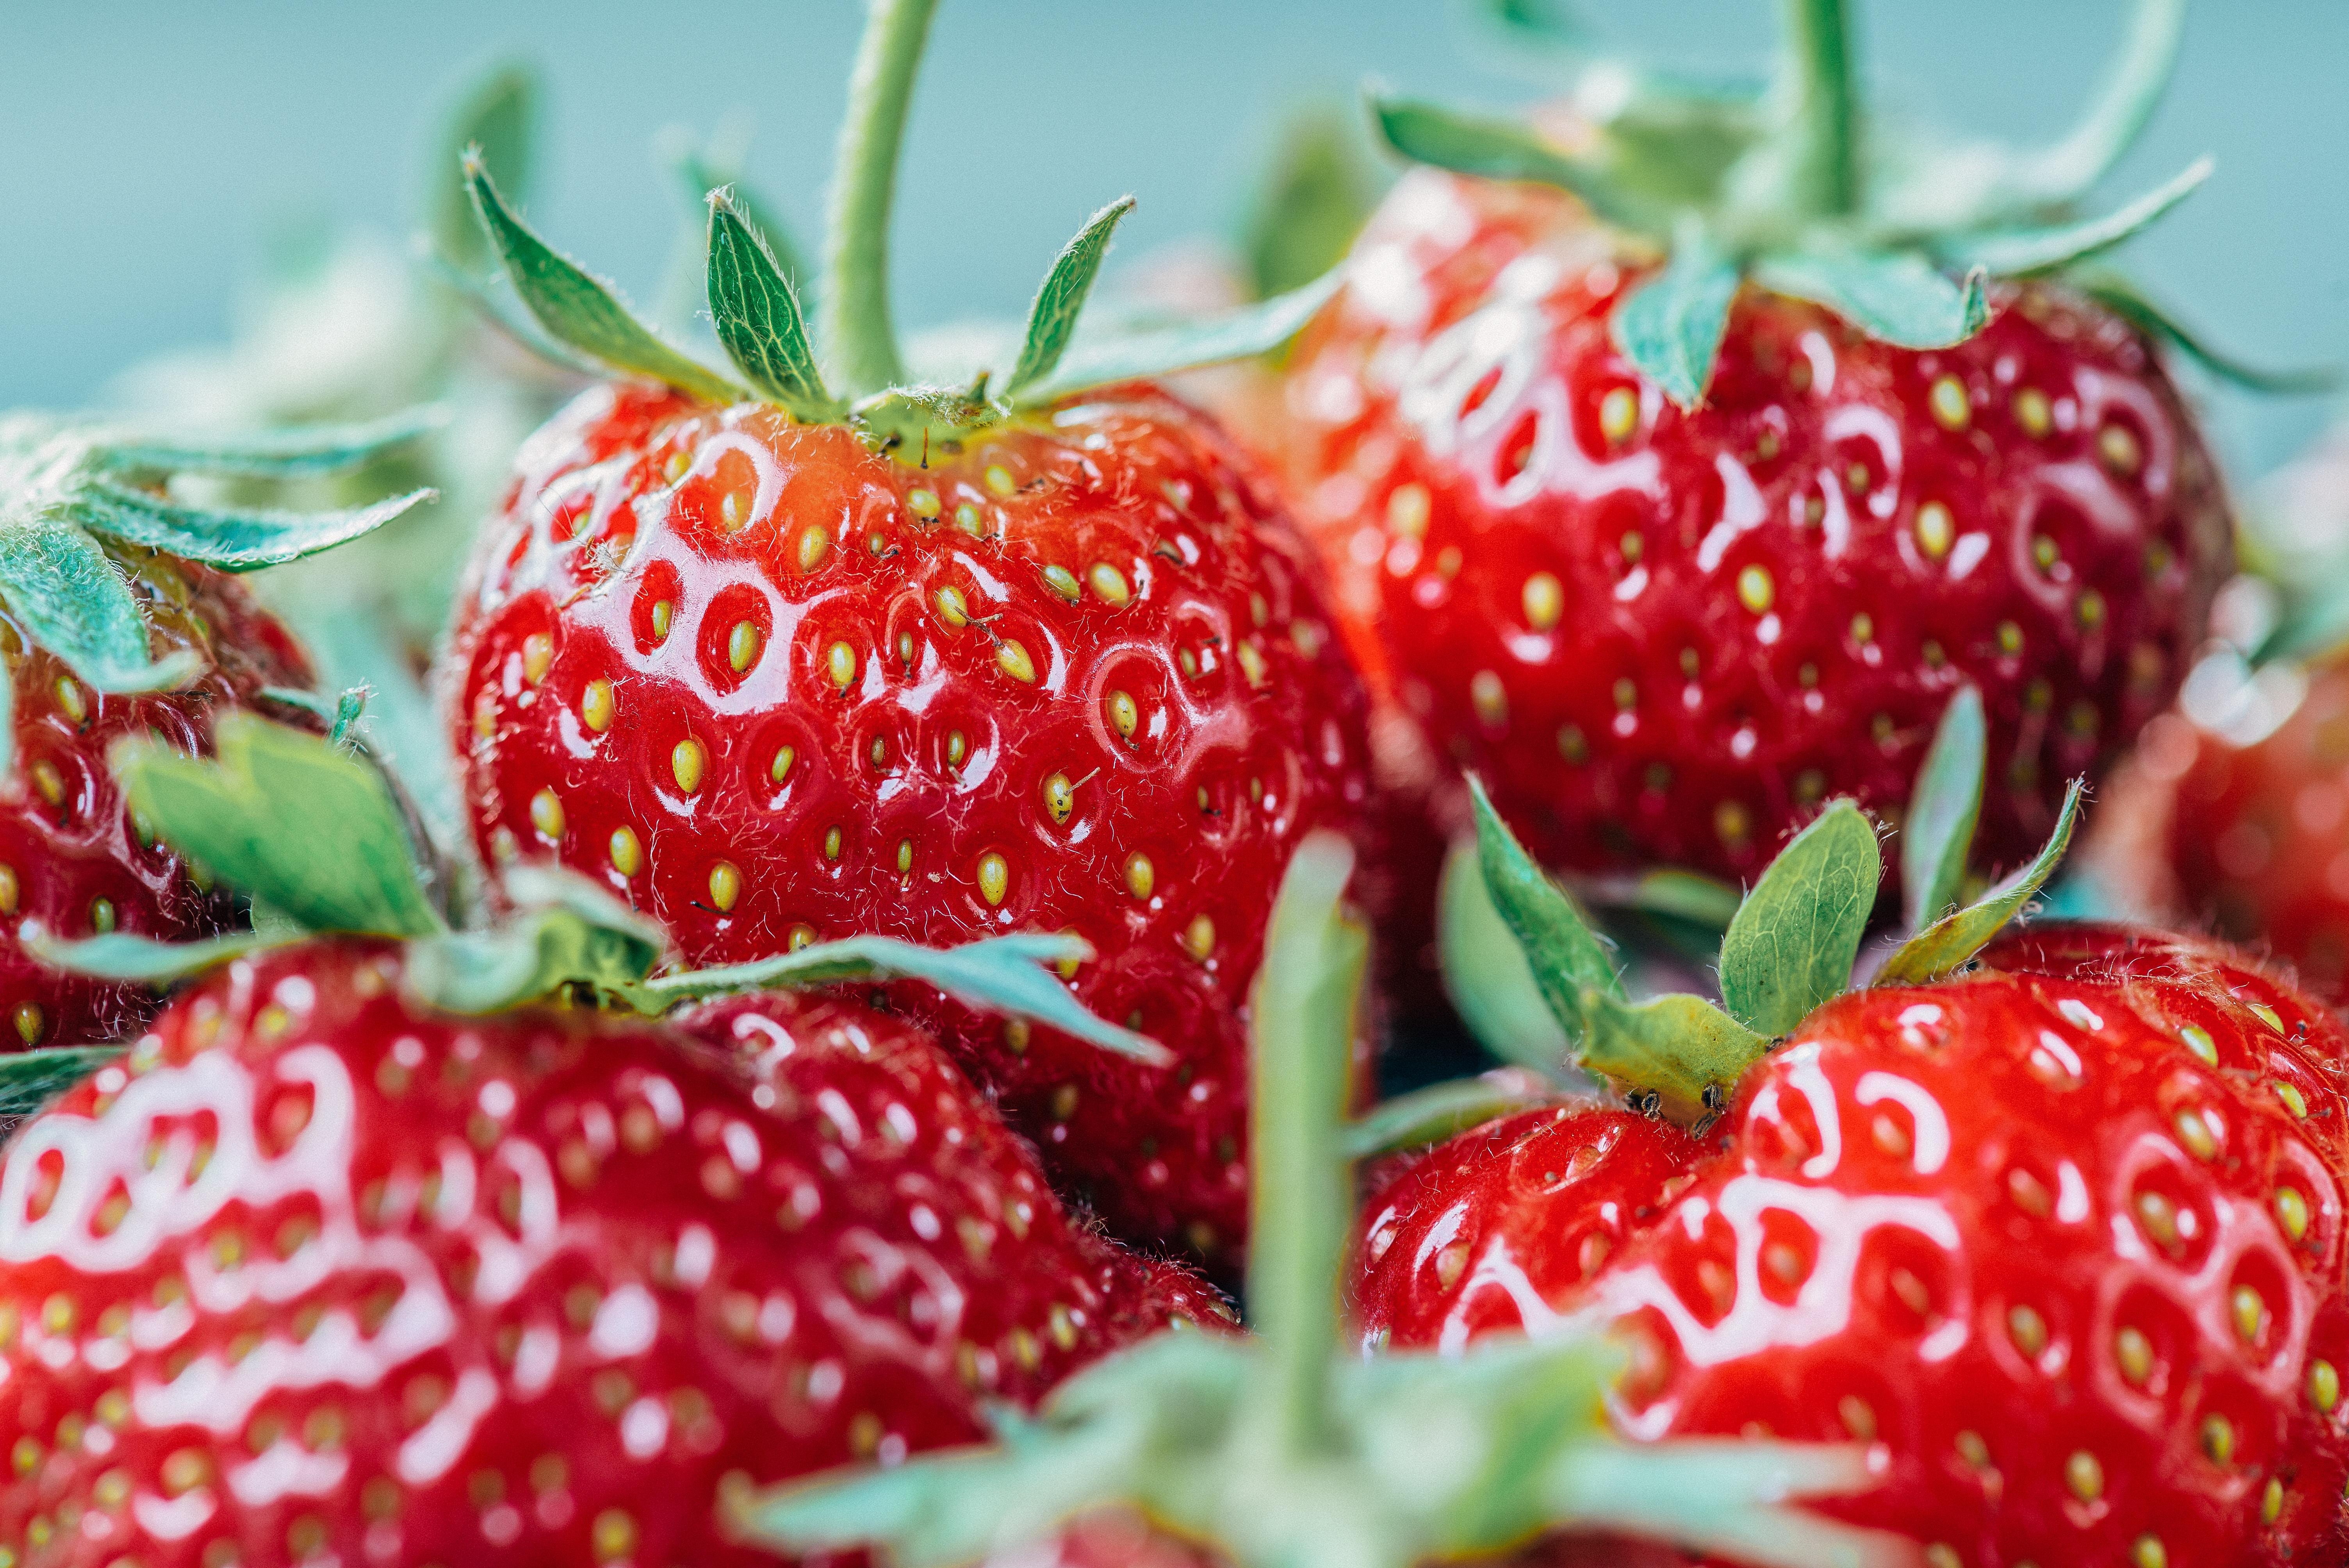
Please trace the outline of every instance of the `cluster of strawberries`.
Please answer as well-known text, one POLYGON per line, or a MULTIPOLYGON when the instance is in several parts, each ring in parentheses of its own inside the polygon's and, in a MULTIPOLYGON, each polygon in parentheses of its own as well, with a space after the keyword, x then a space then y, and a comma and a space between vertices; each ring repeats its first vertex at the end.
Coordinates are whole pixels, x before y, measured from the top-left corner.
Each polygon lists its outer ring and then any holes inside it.
POLYGON ((1937 154, 1856 103, 1841 5, 1807 0, 1777 92, 1698 92, 1591 66, 1538 129, 1389 100, 1374 109, 1407 171, 1330 278, 1215 319, 1099 333, 1078 317, 1126 201, 1072 240, 993 371, 950 381, 906 366, 886 309, 887 195, 929 0, 878 0, 859 65, 820 306, 728 190, 709 192, 708 301, 722 368, 672 346, 528 227, 476 155, 462 179, 514 333, 593 379, 525 444, 475 541, 434 675, 468 841, 440 842, 288 633, 235 574, 347 546, 421 499, 295 512, 267 494, 428 439, 435 421, 187 441, 98 420, 0 422, 0 1002, 16 1049, 0 1067, 0 1566, 761 1563, 876 1545, 904 1563, 1369 1564, 1519 1550, 1528 1561, 2190 1567, 2349 1562, 2349 674, 2296 676, 2263 738, 2208 736, 2175 710, 2235 561, 2228 498, 2164 356, 2194 343, 2095 258, 2176 203, 2200 170, 2106 217, 2077 207, 2146 116, 2177 42, 2176 6, 2147 5, 2109 96, 2052 152, 1937 154), (2016 920, 2051 878, 2095 777, 2130 780, 2094 866, 2162 926, 2016 920), (1510 1068, 1380 1100, 1378 1055, 1462 1023, 1510 1068), (1348 908, 1379 931, 1368 994, 1345 938, 1348 908))

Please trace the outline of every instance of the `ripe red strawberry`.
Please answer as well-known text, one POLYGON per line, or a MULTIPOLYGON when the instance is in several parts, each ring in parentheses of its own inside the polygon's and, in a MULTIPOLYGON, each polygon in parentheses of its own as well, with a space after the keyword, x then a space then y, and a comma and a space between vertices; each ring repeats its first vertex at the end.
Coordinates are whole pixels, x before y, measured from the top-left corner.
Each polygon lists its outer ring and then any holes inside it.
POLYGON ((2349 1111, 2340 1068, 2349 1035, 2328 1011, 2223 944, 2121 928, 2059 925, 2010 935, 1984 954, 1985 973, 1930 986, 1868 990, 1828 1003, 1745 1080, 1693 1182, 1592 1279, 1571 1245, 1590 1215, 1580 1186, 1529 1187, 1498 1161, 1432 1161, 1371 1210, 1402 1245, 1438 1213, 1483 1243, 1439 1289, 1432 1258, 1365 1274, 1358 1295, 1363 1330, 1407 1346, 1518 1325, 1539 1334, 1582 1315, 1616 1320, 1641 1346, 1619 1413, 1629 1432, 1859 1439, 1884 1455, 1884 1488, 1837 1511, 1910 1533, 1965 1563, 2327 1562, 2342 1546, 2339 1498, 2349 1450, 2338 1401, 2349 1336, 2340 1228, 2349 1111))
MULTIPOLYGON (((2114 241, 2127 222, 2030 229, 2077 191, 2030 186, 2023 153, 1977 185, 1960 182, 1930 145, 1861 168, 1848 143, 1852 103, 1837 15, 1788 72, 1805 111, 1785 121, 1763 103, 1675 99, 1651 83, 1582 135, 1579 155, 1519 129, 1389 103, 1383 120, 1401 150, 1460 170, 1558 185, 1581 196, 1415 170, 1392 191, 1352 255, 1347 288, 1290 362, 1290 489, 1345 582, 1337 595, 1350 618, 1376 627, 1392 698, 1437 757, 1477 772, 1544 861, 1592 870, 1670 862, 1734 879, 1757 871, 1787 830, 1831 794, 1888 810, 1906 798, 1938 711, 1961 682, 1982 690, 1992 727, 1993 788, 1983 807, 1985 856, 2011 862, 2048 830, 2065 778, 2104 767, 2175 691, 2230 555, 2228 510, 2201 436, 2154 351, 2143 304, 2105 278, 1984 284, 1978 266, 2029 280, 2114 241)), ((2139 225, 2191 187, 2193 172, 2126 214, 2139 225)))
POLYGON ((351 512, 305 515, 209 510, 168 499, 164 486, 174 470, 274 476, 352 467, 429 427, 408 418, 378 426, 188 444, 36 416, 0 418, 0 1042, 9 1050, 58 1041, 109 1040, 134 1032, 153 1011, 144 989, 61 974, 35 962, 17 939, 24 927, 69 938, 118 930, 174 940, 209 935, 236 923, 233 904, 193 878, 183 861, 129 816, 104 761, 109 745, 126 736, 159 733, 191 752, 208 751, 216 714, 261 702, 271 688, 299 694, 312 683, 308 662, 285 626, 226 573, 295 557, 367 531, 426 497, 426 491, 351 512))
MULTIPOLYGON (((616 349, 616 304, 524 229, 477 173, 476 200, 513 277, 573 280, 523 297, 550 332, 668 390, 626 383, 591 390, 526 447, 512 490, 479 545, 443 676, 477 843, 494 863, 552 854, 659 918, 695 963, 736 962, 859 931, 935 944, 1011 930, 1074 931, 1100 954, 1070 978, 1086 1006, 1168 1042, 1179 1061, 1143 1069, 1049 1034, 936 1013, 950 1046, 1116 1231, 1231 1258, 1246 1226, 1244 1006, 1280 868, 1311 828, 1356 822, 1368 794, 1361 696, 1328 626, 1308 549, 1212 423, 1138 377, 1201 356, 1186 338, 1061 364, 1070 326, 1124 203, 1103 210, 1055 265, 1010 374, 946 388, 908 385, 878 296, 879 261, 828 283, 827 343, 860 400, 852 408, 825 388, 788 281, 723 194, 712 202, 710 296, 719 335, 750 387, 690 363, 641 329, 616 349), (591 321, 575 305, 584 289, 605 302, 591 321)), ((1255 307, 1272 332, 1214 337, 1207 357, 1251 350, 1294 329, 1312 300, 1255 307)), ((895 49, 885 69, 910 74, 912 42, 878 11, 869 48, 895 49)))
POLYGON ((927 1038, 901 1022, 847 1002, 780 995, 719 1004, 671 1026, 539 1009, 465 1020, 408 1001, 396 944, 338 938, 241 960, 181 996, 130 1053, 19 1132, 0 1168, 0 1321, 7 1325, 0 1410, 16 1480, 0 1493, 0 1537, 28 1563, 423 1563, 760 1562, 718 1535, 714 1500, 723 1477, 771 1480, 864 1454, 887 1458, 976 1436, 980 1399, 1026 1401, 1101 1351, 1216 1304, 1194 1280, 1116 1249, 1063 1214, 1033 1161, 927 1038))

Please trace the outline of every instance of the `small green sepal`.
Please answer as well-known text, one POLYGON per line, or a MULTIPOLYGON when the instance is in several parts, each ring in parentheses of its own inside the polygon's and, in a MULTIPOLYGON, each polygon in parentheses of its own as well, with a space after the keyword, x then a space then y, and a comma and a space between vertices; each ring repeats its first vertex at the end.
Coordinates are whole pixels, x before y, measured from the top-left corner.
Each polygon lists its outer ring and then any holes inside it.
POLYGON ((2251 391, 2278 396, 2313 396, 2333 393, 2344 384, 2340 367, 2325 366, 2278 369, 2255 366, 2222 352, 2127 278, 2108 269, 2090 267, 2065 280, 2088 297, 2156 339, 2184 354, 2218 378, 2251 391))
POLYGON ((2064 224, 1957 236, 1936 246, 1947 265, 1984 269, 2001 277, 2027 277, 2059 270, 2108 251, 2151 226, 2207 181, 2216 165, 2207 156, 2194 162, 2174 179, 2106 215, 2064 224))
POLYGON ((86 531, 181 557, 232 573, 244 573, 304 558, 362 537, 439 496, 427 487, 357 508, 314 512, 236 509, 179 503, 100 478, 90 481, 62 513, 86 531))
POLYGON ((1468 779, 1477 833, 1479 861, 1491 899, 1522 948, 1542 997, 1571 1046, 1580 1047, 1586 1037, 1585 999, 1593 991, 1620 999, 1623 993, 1610 953, 1565 893, 1532 860, 1494 809, 1481 783, 1473 774, 1468 779))
POLYGON ((1439 879, 1437 941, 1445 990, 1470 1033, 1499 1060, 1555 1077, 1570 1058, 1573 1044, 1560 1026, 1536 980, 1526 954, 1488 891, 1476 842, 1464 839, 1449 848, 1439 879))
POLYGON ((439 254, 461 273, 478 279, 492 271, 493 257, 463 175, 462 160, 472 150, 504 190, 523 193, 529 186, 539 86, 535 71, 524 64, 510 62, 492 67, 466 86, 449 113, 435 145, 440 150, 429 167, 430 241, 439 254))
POLYGON ((163 987, 250 954, 300 939, 299 934, 241 932, 201 941, 185 943, 165 942, 125 933, 113 933, 75 941, 59 940, 34 928, 20 933, 21 944, 38 961, 54 969, 111 982, 163 987))
POLYGON ((1556 186, 1578 197, 1600 219, 1637 232, 1658 233, 1670 231, 1670 221, 1662 211, 1617 186, 1609 175, 1596 166, 1558 150, 1519 121, 1464 114, 1423 102, 1372 96, 1369 104, 1375 124, 1385 140, 1405 158, 1455 172, 1499 181, 1540 182, 1556 186))
POLYGON ((1978 268, 1956 284, 1926 259, 1909 253, 1819 250, 1764 253, 1754 261, 1752 274, 1756 284, 1775 293, 1825 305, 1879 340, 1907 348, 1950 347, 1977 334, 1989 319, 1985 274, 1978 268))
POLYGON ((2032 861, 1997 884, 1973 903, 1952 912, 1920 932, 1894 952, 1876 975, 1877 984, 1927 984, 1961 968, 2025 908, 2054 872, 2074 836, 2084 792, 2084 783, 2075 779, 2070 784, 2050 839, 2032 861))
POLYGON ((1015 397, 1030 387, 1050 378, 1067 350, 1117 225, 1135 206, 1133 196, 1124 196, 1096 211, 1057 258, 1031 304, 1020 354, 1002 390, 1006 397, 1015 397))
POLYGON ((1347 1157, 1359 1161, 1384 1153, 1436 1144, 1477 1126, 1522 1111, 1558 1102, 1558 1087, 1541 1074, 1520 1068, 1501 1068, 1468 1078, 1443 1081, 1385 1099, 1367 1114, 1349 1123, 1341 1134, 1340 1148, 1347 1157))
POLYGON ((1853 801, 1834 799, 1772 861, 1744 901, 1723 937, 1720 965, 1723 1001, 1731 1016, 1764 1037, 1785 1035, 1821 1003, 1847 989, 1879 882, 1881 852, 1872 825, 1853 801))
POLYGON ((192 683, 203 673, 202 659, 186 649, 156 661, 150 656, 150 630, 119 566, 70 516, 54 513, 9 521, 0 510, 0 599, 32 639, 61 658, 81 678, 98 690, 118 694, 175 690, 192 683))
POLYGON ((837 421, 846 408, 826 387, 812 348, 799 300, 780 263, 734 201, 731 191, 722 189, 709 193, 707 252, 707 292, 719 340, 757 393, 806 422, 837 421))
POLYGON ((1737 260, 1717 245, 1699 222, 1685 222, 1664 269, 1638 286, 1614 311, 1609 328, 1615 346, 1634 366, 1684 410, 1702 404, 1726 330, 1730 310, 1742 280, 1737 260))
POLYGON ((1952 694, 1919 773, 1899 832, 1904 929, 1914 934, 1950 911, 1958 898, 1982 800, 1987 768, 1986 720, 1979 691, 1969 683, 1952 694))
POLYGON ((454 411, 445 404, 426 404, 374 420, 192 438, 160 433, 105 432, 88 443, 89 460, 98 468, 130 476, 153 477, 182 472, 245 478, 281 479, 350 471, 434 435, 448 426, 454 411))
POLYGON ((1588 1025, 1580 1059, 1586 1069, 1622 1085, 1630 1101, 1684 1125, 1702 1125, 1720 1112, 1746 1070, 1767 1055, 1772 1042, 1697 995, 1675 993, 1635 1003, 1592 989, 1586 990, 1582 1002, 1588 1025))
POLYGON ((1045 406, 1097 387, 1160 377, 1185 370, 1261 356, 1286 345, 1334 297, 1344 278, 1339 268, 1307 285, 1237 310, 1175 325, 1092 337, 1081 333, 1068 347, 1055 372, 1020 395, 1017 401, 1022 407, 1045 406))
POLYGON ((634 316, 608 287, 548 245, 506 205, 477 154, 469 151, 462 169, 481 222, 513 289, 533 318, 554 338, 618 374, 657 380, 712 403, 741 401, 744 390, 667 344, 634 316))
POLYGON ((13 1052, 0 1057, 0 1118, 15 1119, 32 1115, 122 1054, 125 1047, 116 1046, 53 1047, 13 1052))

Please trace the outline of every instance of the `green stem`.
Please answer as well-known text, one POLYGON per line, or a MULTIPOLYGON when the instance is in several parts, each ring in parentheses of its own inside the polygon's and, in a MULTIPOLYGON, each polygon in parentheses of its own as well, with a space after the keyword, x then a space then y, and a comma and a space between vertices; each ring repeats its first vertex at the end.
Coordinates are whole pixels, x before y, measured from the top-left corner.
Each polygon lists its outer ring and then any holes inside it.
POLYGON ((1795 141, 1794 174, 1797 197, 1807 211, 1823 215, 1847 214, 1857 208, 1859 197, 1856 151, 1857 129, 1850 22, 1846 0, 1785 0, 1787 67, 1795 98, 1792 132, 1795 141))
POLYGON ((1340 1291, 1352 1211, 1350 1163, 1343 1150, 1355 1001, 1367 957, 1367 934, 1342 916, 1339 903, 1353 862, 1351 850, 1335 834, 1315 833, 1299 848, 1283 880, 1252 1000, 1251 1229, 1247 1293, 1252 1325, 1267 1349, 1272 1376, 1262 1387, 1258 1411, 1274 1452, 1297 1456, 1326 1447, 1330 1429, 1330 1378, 1339 1342, 1340 1291))
POLYGON ((850 85, 848 108, 836 153, 829 214, 825 282, 821 299, 821 335, 833 380, 856 397, 876 392, 905 379, 888 297, 888 240, 897 165, 914 80, 937 0, 873 0, 850 85))

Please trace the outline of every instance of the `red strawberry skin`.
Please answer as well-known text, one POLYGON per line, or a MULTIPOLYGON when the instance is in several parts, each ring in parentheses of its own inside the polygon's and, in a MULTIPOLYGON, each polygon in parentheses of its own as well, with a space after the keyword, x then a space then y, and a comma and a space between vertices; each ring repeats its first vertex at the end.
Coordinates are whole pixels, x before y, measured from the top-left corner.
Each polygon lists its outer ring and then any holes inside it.
POLYGON ((109 547, 155 633, 151 649, 158 659, 192 649, 208 663, 204 676, 182 692, 129 696, 107 696, 80 682, 57 655, 36 645, 0 608, 0 658, 14 695, 15 770, 0 781, 0 1048, 110 1040, 134 1035, 155 1008, 147 987, 111 985, 48 969, 22 950, 17 933, 25 923, 72 940, 112 930, 174 941, 211 936, 235 923, 231 901, 200 888, 167 845, 147 841, 131 820, 105 759, 109 746, 124 737, 157 734, 195 754, 210 751, 212 716, 225 707, 251 705, 264 686, 308 687, 312 673, 288 631, 231 577, 197 564, 128 547, 109 547))
POLYGON ((1297 841, 1316 826, 1358 829, 1368 793, 1363 696, 1329 628, 1309 550, 1205 418, 1146 388, 994 429, 920 466, 873 454, 846 428, 799 426, 763 405, 719 409, 641 387, 592 389, 528 444, 506 505, 486 531, 457 621, 446 686, 478 843, 492 860, 552 854, 658 917, 696 964, 747 961, 810 938, 866 932, 937 944, 1014 930, 1075 931, 1099 952, 1072 982, 1087 1006, 1167 1042, 1183 1058, 1173 1070, 1143 1070, 1070 1039, 948 1010, 931 1015, 958 1056, 1042 1148, 1056 1179, 1088 1195, 1117 1232, 1231 1256, 1245 1231, 1245 1003, 1277 882, 1297 841))
POLYGON ((1479 772, 1509 821, 1547 862, 1593 870, 1662 862, 1749 878, 1816 804, 1843 793, 1882 813, 1903 806, 1939 716, 1961 681, 1980 686, 1989 713, 1991 776, 1979 844, 1986 861, 2013 864, 2046 834, 2065 780, 2101 769, 2174 693, 2230 556, 2230 514, 2209 457, 2178 393, 2142 339, 2093 305, 2044 286, 1995 290, 1991 325, 1956 349, 1917 353, 1865 339, 1823 310, 1748 288, 1736 304, 1706 406, 1683 413, 1639 378, 1609 343, 1609 318, 1640 275, 1564 196, 1415 171, 1399 184, 1355 250, 1347 290, 1301 344, 1289 370, 1287 483, 1339 578, 1338 603, 1383 640, 1386 689, 1441 756, 1479 772))
POLYGON ((1359 1295, 1363 1332, 1402 1345, 1436 1344, 1454 1322, 1484 1329, 1610 1319, 1636 1347, 1618 1416, 1631 1436, 1771 1432, 1784 1439, 1870 1441, 1884 1459, 1884 1486, 1839 1511, 1944 1548, 1967 1565, 2342 1562, 2341 1492, 2349 1456, 2337 1380, 2349 1355, 2342 1212, 2347 1031, 2323 1008, 2224 945, 2114 927, 2050 926, 2004 938, 1972 977, 1924 987, 1864 990, 1823 1006, 1742 1086, 1692 1182, 1588 1281, 1569 1249, 1589 1217, 1573 1183, 1530 1191, 1505 1161, 1452 1165, 1450 1178, 1371 1199, 1371 1212, 1408 1195, 1403 1225, 1465 1205, 1461 1233, 1505 1241, 1531 1312, 1517 1314, 1482 1253, 1469 1258, 1448 1294, 1368 1273, 1359 1295))
POLYGON ((759 1480, 977 1437, 981 1398, 1030 1402, 1066 1371, 1138 1333, 1216 1306, 1205 1288, 1087 1233, 1062 1212, 1032 1159, 928 1039, 894 1018, 833 999, 775 996, 714 1008, 676 1028, 544 1010, 470 1020, 423 1013, 400 1000, 397 948, 348 939, 285 950, 222 970, 175 1003, 130 1054, 18 1133, 0 1168, 0 1319, 7 1325, 0 1422, 14 1481, 0 1491, 0 1539, 30 1564, 529 1563, 772 1562, 718 1538, 713 1498, 729 1474, 759 1480))

